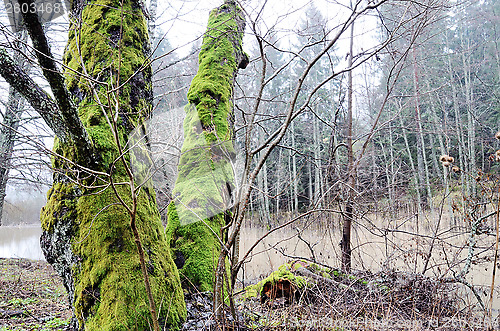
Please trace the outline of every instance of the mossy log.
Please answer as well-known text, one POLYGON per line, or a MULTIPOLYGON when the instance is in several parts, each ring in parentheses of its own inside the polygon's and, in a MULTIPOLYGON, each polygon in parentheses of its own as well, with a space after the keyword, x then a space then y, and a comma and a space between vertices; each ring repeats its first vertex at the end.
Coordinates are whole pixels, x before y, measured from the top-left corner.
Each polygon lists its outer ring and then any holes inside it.
POLYGON ((168 209, 167 236, 184 284, 197 287, 200 291, 213 291, 215 270, 221 247, 222 237, 221 230, 230 216, 229 210, 234 202, 233 191, 234 176, 231 164, 235 156, 233 144, 232 111, 233 84, 238 68, 244 68, 248 62, 248 56, 243 52, 241 44, 245 25, 242 11, 234 1, 226 1, 223 5, 211 11, 199 58, 199 69, 191 84, 188 94, 189 104, 185 107, 186 115, 184 123, 184 140, 178 167, 178 177, 173 191, 174 199, 168 209))
POLYGON ((247 287, 242 298, 260 298, 261 303, 268 301, 272 301, 279 298, 285 298, 286 302, 290 303, 298 299, 307 294, 306 291, 318 283, 327 283, 334 286, 345 289, 350 287, 333 278, 344 280, 352 279, 350 280, 359 281, 353 277, 341 273, 337 270, 320 266, 318 264, 301 260, 296 260, 283 264, 266 278, 256 284, 247 287))
POLYGON ((300 292, 305 290, 308 284, 306 278, 295 274, 298 268, 303 268, 303 265, 298 261, 296 262, 292 262, 281 265, 277 270, 273 272, 266 278, 256 284, 247 287, 243 296, 245 298, 260 298, 261 303, 283 297, 289 302, 299 298, 300 292))
MULTIPOLYGON (((133 0, 73 1, 73 17, 64 58, 66 66, 65 83, 78 107, 79 116, 98 155, 98 163, 88 171, 79 166, 89 167, 76 143, 56 141, 53 149, 60 157, 53 158, 53 166, 58 170, 54 176, 54 183, 48 194, 48 201, 41 214, 43 232, 41 243, 46 259, 63 278, 74 311, 73 328, 79 330, 149 330, 152 322, 137 248, 131 228, 131 217, 119 200, 131 206, 133 200, 129 185, 117 185, 115 190, 105 184, 131 182, 125 164, 133 163, 136 157, 127 151, 124 155, 124 163, 116 162, 120 156, 117 141, 124 147, 135 128, 140 127, 151 111, 152 99, 151 70, 148 60, 150 50, 146 23, 140 2, 133 0), (108 121, 117 118, 116 136, 108 121), (94 175, 92 171, 108 173, 110 177, 94 175), (120 89, 112 91, 112 87, 121 85, 120 89)), ((145 253, 145 259, 153 296, 157 306, 160 323, 174 329, 179 328, 186 315, 186 310, 178 272, 172 259, 157 209, 154 191, 150 185, 144 185, 137 193, 136 223, 145 253)), ((143 184, 136 178, 135 188, 143 184)))

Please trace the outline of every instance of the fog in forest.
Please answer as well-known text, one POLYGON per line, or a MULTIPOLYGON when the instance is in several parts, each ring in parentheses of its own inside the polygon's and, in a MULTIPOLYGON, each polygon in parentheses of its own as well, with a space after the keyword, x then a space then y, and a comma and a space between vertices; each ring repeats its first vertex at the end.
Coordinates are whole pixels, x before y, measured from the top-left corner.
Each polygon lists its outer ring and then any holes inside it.
MULTIPOLYGON (((244 293, 249 285, 260 286, 257 302, 277 298, 276 289, 264 290, 285 269, 290 275, 284 278, 292 292, 300 289, 295 277, 307 277, 329 289, 302 290, 326 307, 346 306, 344 313, 332 309, 324 316, 368 316, 374 301, 392 317, 426 320, 441 316, 500 324, 500 256, 500 2, 492 0, 350 1, 164 1, 149 0, 139 12, 113 25, 109 19, 67 16, 46 20, 38 38, 48 41, 44 50, 29 27, 14 32, 4 11, 0 11, 0 70, 0 94, 0 257, 44 260, 38 237, 67 286, 75 286, 65 263, 78 263, 98 268, 97 260, 120 254, 128 241, 137 246, 137 279, 158 276, 146 266, 160 248, 172 253, 159 266, 178 269, 182 277, 172 282, 190 283, 201 292, 214 290, 213 317, 220 322, 223 293, 244 293), (411 310, 401 292, 417 290, 411 310), (93 240, 104 248, 97 257, 86 241, 93 240), (361 309, 357 300, 364 295, 368 304, 361 309), (400 304, 393 315, 388 313, 393 302, 400 304), (237 12, 217 22, 214 16, 237 12), (435 314, 430 301, 439 301, 435 314), (198 262, 195 251, 206 255, 198 262), (101 45, 97 35, 106 36, 101 45)), ((109 270, 102 271, 96 283, 105 282, 109 270)), ((150 292, 147 307, 156 309, 150 292)))

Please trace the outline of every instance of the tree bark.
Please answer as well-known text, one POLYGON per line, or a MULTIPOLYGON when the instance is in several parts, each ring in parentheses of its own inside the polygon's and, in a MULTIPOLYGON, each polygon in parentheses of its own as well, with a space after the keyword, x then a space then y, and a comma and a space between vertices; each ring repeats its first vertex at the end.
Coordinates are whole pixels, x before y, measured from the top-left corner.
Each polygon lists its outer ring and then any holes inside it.
POLYGON ((24 69, 17 64, 7 52, 4 48, 0 48, 0 75, 5 79, 7 83, 19 93, 28 101, 35 111, 37 111, 58 138, 64 141, 68 140, 67 128, 57 105, 53 99, 26 73, 24 69))
MULTIPOLYGON (((355 193, 354 189, 356 182, 356 170, 354 166, 353 137, 353 93, 352 70, 348 72, 348 90, 347 121, 346 119, 347 128, 346 132, 347 138, 347 155, 348 159, 347 170, 346 200, 345 205, 345 210, 343 216, 343 227, 341 245, 341 267, 343 272, 349 273, 351 269, 351 231, 354 214, 353 210, 355 193)), ((350 33, 350 50, 348 60, 348 67, 352 67, 353 55, 354 22, 352 23, 350 33)))
MULTIPOLYGON (((464 91, 467 114, 467 142, 468 146, 467 153, 467 159, 468 170, 471 176, 467 176, 468 187, 468 193, 474 197, 476 196, 476 184, 473 177, 478 174, 476 156, 476 138, 474 98, 474 93, 473 89, 470 58, 466 58, 466 53, 463 51, 461 56, 462 60, 464 80, 464 91)), ((462 48, 468 51, 471 47, 469 40, 464 41, 462 35, 461 40, 462 48)))
POLYGON ((283 175, 283 159, 282 155, 284 150, 280 148, 278 154, 278 161, 276 165, 276 178, 275 205, 275 220, 278 221, 280 213, 280 197, 282 193, 281 186, 281 178, 283 175))
POLYGON ((297 169, 296 152, 295 129, 295 125, 292 121, 290 126, 291 132, 291 144, 292 150, 291 148, 292 168, 292 172, 291 176, 293 192, 292 197, 292 211, 294 215, 298 215, 298 178, 297 169))
MULTIPOLYGON (((28 33, 32 41, 36 56, 40 65, 43 74, 49 84, 55 100, 58 106, 64 122, 64 130, 75 146, 81 160, 84 160, 87 165, 92 166, 99 161, 96 157, 94 147, 83 124, 78 115, 78 111, 68 88, 65 83, 63 75, 60 73, 52 54, 42 26, 38 18, 38 14, 33 11, 23 12, 22 14, 28 33)), ((19 0, 20 5, 27 4, 29 9, 35 4, 35 0, 19 0)))
MULTIPOLYGON (((178 272, 173 263, 157 209, 154 190, 144 174, 147 169, 132 174, 132 169, 149 157, 146 153, 140 160, 137 154, 123 149, 135 131, 139 131, 152 108, 151 69, 147 60, 149 53, 147 26, 140 3, 133 0, 96 0, 87 2, 73 2, 73 17, 64 58, 66 69, 63 86, 61 76, 52 62, 48 45, 38 44, 39 59, 58 105, 56 118, 62 117, 60 130, 70 139, 64 139, 56 132, 53 185, 48 194, 48 201, 41 213, 42 229, 41 246, 47 260, 62 277, 74 310, 73 328, 80 330, 145 330, 156 324, 165 325, 174 329, 180 326, 186 315, 186 310, 178 272), (160 310, 153 314, 155 301, 160 310)), ((30 32, 34 45, 45 38, 41 31, 30 32)))
MULTIPOLYGON (((257 175, 257 181, 259 188, 259 196, 258 200, 259 202, 259 216, 266 226, 270 228, 272 226, 271 221, 270 213, 269 190, 268 180, 267 161, 263 167, 261 172, 257 175)), ((259 128, 259 143, 263 143, 263 138, 265 131, 261 128, 259 128)))
POLYGON ((314 186, 313 201, 315 207, 321 207, 321 199, 323 195, 322 174, 321 149, 320 151, 321 142, 320 138, 321 136, 320 131, 319 120, 314 116, 313 125, 313 132, 314 142, 313 146, 314 150, 314 186))
POLYGON ((313 177, 312 166, 313 158, 307 162, 308 176, 308 195, 310 208, 314 208, 314 202, 313 183, 313 177))
POLYGON ((238 68, 244 68, 248 59, 241 46, 245 23, 241 9, 232 1, 226 1, 223 5, 211 11, 199 58, 199 70, 191 84, 188 94, 189 105, 185 107, 186 115, 184 123, 184 141, 178 167, 178 177, 173 191, 174 199, 170 205, 168 213, 167 236, 174 254, 176 264, 182 275, 185 288, 194 286, 201 291, 215 291, 216 307, 221 303, 215 287, 215 279, 222 276, 216 270, 223 239, 220 231, 230 216, 230 210, 233 200, 234 179, 231 163, 235 156, 233 144, 232 107, 233 84, 238 68))
MULTIPOLYGON (((3 217, 3 211, 9 172, 11 167, 11 159, 16 139, 17 131, 20 125, 20 120, 25 107, 24 100, 19 92, 11 86, 9 88, 9 92, 7 104, 5 112, 3 116, 2 126, 0 128, 0 226, 2 225, 3 217)), ((21 64, 22 62, 22 54, 26 49, 26 45, 27 37, 26 33, 22 32, 18 34, 19 39, 14 42, 15 48, 15 52, 13 56, 14 63, 21 64)), ((23 70, 28 71, 28 64, 25 64, 23 70)))

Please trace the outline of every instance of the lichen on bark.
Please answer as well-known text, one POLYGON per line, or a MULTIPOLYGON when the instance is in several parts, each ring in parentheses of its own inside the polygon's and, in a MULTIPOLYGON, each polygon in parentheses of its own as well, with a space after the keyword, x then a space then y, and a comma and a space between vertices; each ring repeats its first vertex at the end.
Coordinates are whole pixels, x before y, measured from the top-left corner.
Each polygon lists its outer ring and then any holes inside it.
POLYGON ((243 68, 248 61, 248 56, 242 51, 242 38, 245 24, 242 11, 234 1, 226 1, 223 5, 211 11, 199 56, 199 69, 191 84, 188 94, 189 105, 185 107, 186 115, 184 122, 184 140, 178 167, 178 176, 173 192, 173 200, 168 211, 167 237, 172 248, 175 261, 181 273, 181 278, 187 286, 193 285, 202 291, 213 290, 215 269, 220 253, 222 237, 221 230, 230 216, 229 210, 234 202, 232 196, 234 177, 231 165, 235 157, 232 122, 233 115, 232 108, 233 85, 238 68, 243 68))
MULTIPOLYGON (((103 186, 111 178, 95 176, 77 166, 86 166, 86 160, 82 158, 74 144, 61 142, 56 139, 54 150, 60 157, 53 158, 53 165, 56 169, 53 186, 48 194, 48 201, 41 214, 43 233, 41 240, 42 248, 47 259, 62 276, 75 312, 73 327, 79 330, 145 330, 150 328, 151 318, 137 251, 130 225, 130 216, 118 199, 117 193, 127 205, 132 205, 129 186, 117 185, 116 190, 103 186)), ((64 58, 67 69, 65 73, 67 86, 78 105, 79 115, 98 154, 99 162, 92 170, 109 173, 114 183, 129 182, 125 167, 115 162, 120 155, 113 133, 105 117, 113 118, 116 105, 108 100, 118 101, 118 139, 124 147, 132 131, 142 123, 151 111, 151 69, 148 62, 149 46, 146 24, 139 1, 96 0, 72 5, 78 17, 73 17, 64 58), (110 90, 119 83, 123 84, 118 94, 110 90)), ((186 315, 186 310, 178 272, 173 262, 160 219, 151 185, 145 185, 137 192, 137 225, 145 253, 148 273, 161 324, 174 329, 179 328, 186 315)), ((134 158, 127 153, 125 159, 129 162, 134 158)))

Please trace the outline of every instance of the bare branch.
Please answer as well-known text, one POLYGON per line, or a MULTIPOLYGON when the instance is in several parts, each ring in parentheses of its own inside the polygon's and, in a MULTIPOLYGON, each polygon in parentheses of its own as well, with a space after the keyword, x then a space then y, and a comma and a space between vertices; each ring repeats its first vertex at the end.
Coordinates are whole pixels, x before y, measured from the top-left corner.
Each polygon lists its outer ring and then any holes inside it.
POLYGON ((29 102, 32 107, 38 112, 47 124, 62 141, 66 141, 68 137, 64 121, 54 100, 25 73, 23 69, 18 66, 9 55, 5 49, 0 48, 0 75, 29 102))
MULTIPOLYGON (((64 78, 58 69, 53 57, 45 34, 36 12, 27 11, 22 13, 25 24, 33 44, 33 46, 36 51, 35 53, 41 67, 42 71, 50 86, 64 122, 64 130, 68 133, 69 137, 73 142, 82 155, 82 158, 95 161, 95 153, 90 139, 87 132, 78 116, 77 106, 72 102, 71 96, 64 83, 64 78)), ((32 0, 21 0, 19 5, 27 4, 29 8, 35 2, 32 0)))

